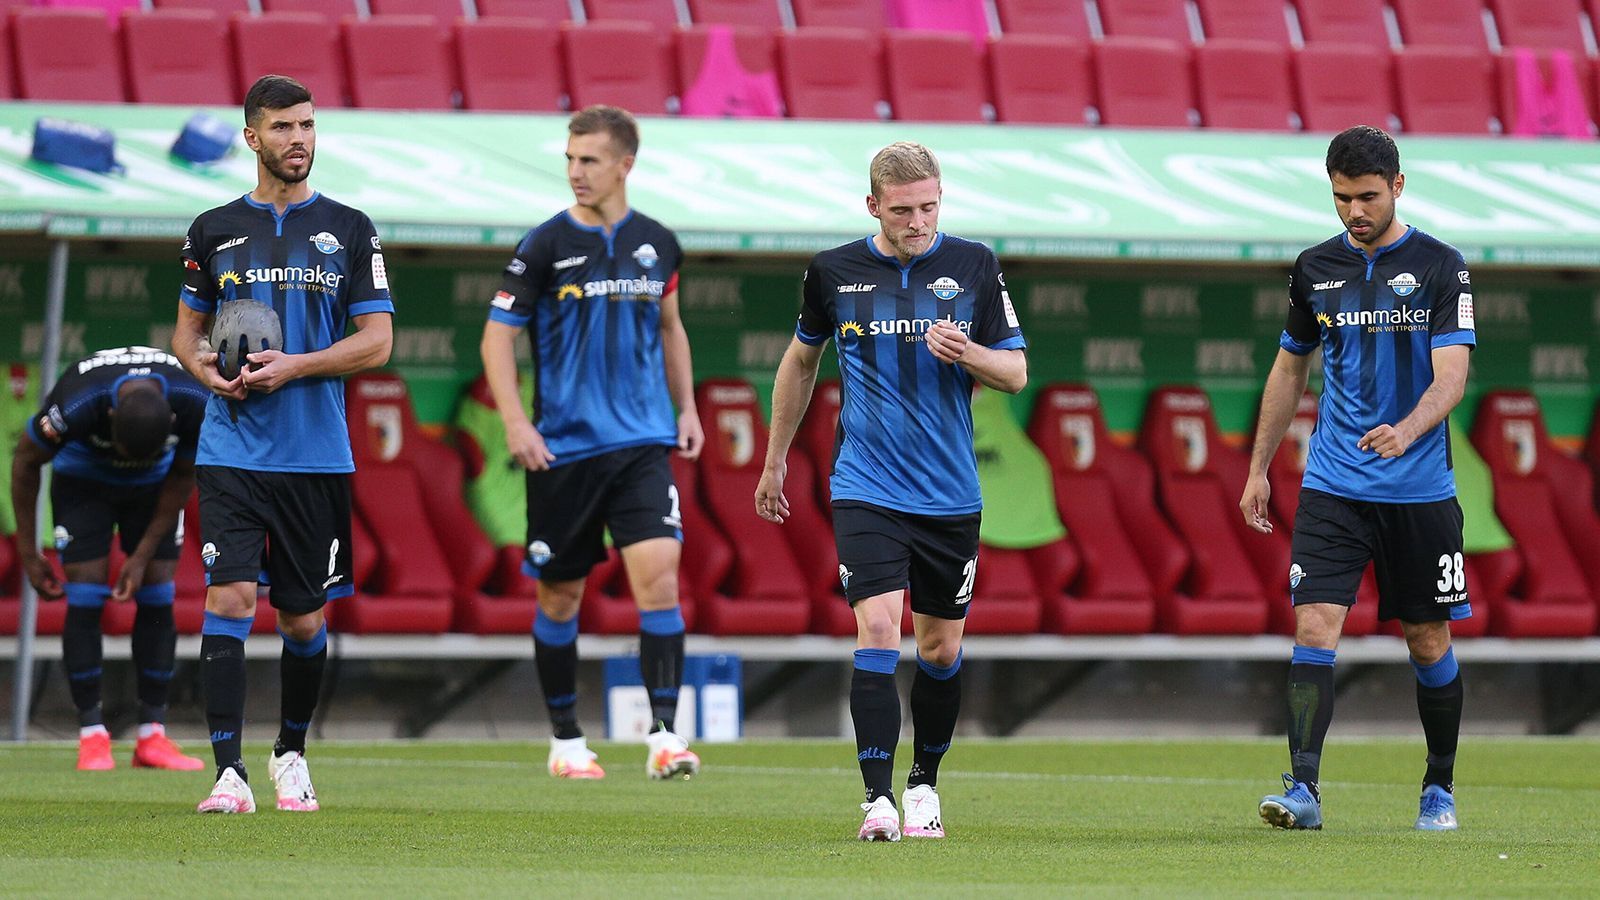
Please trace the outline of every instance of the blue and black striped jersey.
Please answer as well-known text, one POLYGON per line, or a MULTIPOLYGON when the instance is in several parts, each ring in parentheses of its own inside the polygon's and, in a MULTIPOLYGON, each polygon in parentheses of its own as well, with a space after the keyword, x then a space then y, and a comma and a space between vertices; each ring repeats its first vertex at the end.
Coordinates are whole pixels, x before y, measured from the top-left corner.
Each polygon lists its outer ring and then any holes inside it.
POLYGON ((1386 459, 1356 446, 1365 433, 1382 424, 1396 424, 1413 410, 1433 380, 1432 349, 1455 345, 1476 346, 1470 275, 1462 255, 1455 248, 1415 228, 1370 257, 1342 234, 1302 252, 1291 274, 1289 314, 1279 346, 1301 356, 1323 347, 1324 388, 1303 482, 1304 486, 1351 499, 1381 502, 1431 502, 1455 496, 1447 425, 1442 423, 1416 440, 1401 457, 1386 459))
MULTIPOLYGON (((197 311, 212 316, 224 303, 251 298, 274 307, 282 324, 285 353, 300 354, 326 349, 344 337, 352 317, 394 312, 380 242, 371 220, 363 212, 318 194, 277 214, 272 205, 259 203, 248 195, 201 214, 192 224, 181 255, 186 274, 180 301, 197 311)), ((237 420, 230 415, 227 399, 211 397, 197 453, 197 463, 265 471, 338 473, 355 471, 346 421, 342 378, 311 377, 293 380, 271 394, 254 392, 237 405, 237 420)))
POLYGON ((819 345, 833 337, 838 355, 843 389, 831 489, 834 500, 857 500, 917 515, 955 515, 976 512, 982 507, 974 450, 971 408, 972 377, 961 366, 942 363, 924 346, 924 335, 937 319, 950 319, 976 343, 998 350, 1026 348, 996 255, 982 244, 939 233, 927 251, 905 264, 878 251, 871 237, 816 254, 806 272, 796 337, 806 344, 819 345))
POLYGON ((675 234, 655 220, 631 210, 608 232, 602 227, 581 225, 565 210, 525 234, 505 272, 502 287, 491 302, 490 320, 531 331, 535 385, 533 422, 559 466, 615 450, 648 445, 675 446, 678 432, 667 383, 660 331, 662 299, 676 291, 682 256, 675 234))

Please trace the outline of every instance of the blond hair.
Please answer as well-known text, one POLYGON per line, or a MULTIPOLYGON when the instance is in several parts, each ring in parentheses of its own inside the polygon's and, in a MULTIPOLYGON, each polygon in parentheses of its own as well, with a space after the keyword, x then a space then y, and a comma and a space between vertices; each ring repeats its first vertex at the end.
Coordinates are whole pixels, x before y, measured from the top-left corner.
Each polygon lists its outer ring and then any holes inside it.
POLYGON ((885 147, 874 156, 869 168, 870 185, 873 196, 880 196, 883 185, 904 185, 931 178, 940 179, 940 167, 934 155, 926 146, 915 142, 899 141, 885 147))

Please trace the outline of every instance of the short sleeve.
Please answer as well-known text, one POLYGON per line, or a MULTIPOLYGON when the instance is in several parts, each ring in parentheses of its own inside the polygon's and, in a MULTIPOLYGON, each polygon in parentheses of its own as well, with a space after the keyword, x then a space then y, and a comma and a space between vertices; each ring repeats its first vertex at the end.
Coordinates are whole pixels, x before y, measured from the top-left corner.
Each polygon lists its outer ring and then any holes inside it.
POLYGON ((183 278, 179 301, 202 314, 213 314, 216 309, 216 285, 205 265, 206 251, 200 219, 196 219, 190 227, 180 252, 180 260, 183 267, 183 278))
POLYGON ((669 230, 665 230, 663 239, 664 249, 661 257, 667 264, 663 273, 666 283, 662 293, 663 297, 669 295, 678 289, 680 272, 683 261, 683 253, 675 235, 669 230))
POLYGON ((511 260, 504 270, 501 288, 492 299, 488 319, 518 328, 525 327, 530 320, 539 298, 547 289, 553 262, 548 241, 542 239, 539 230, 530 230, 519 244, 511 260))
POLYGON ((834 326, 833 317, 827 307, 824 291, 824 277, 815 257, 804 272, 802 284, 802 304, 796 327, 796 337, 804 343, 814 346, 824 344, 832 334, 834 326))
POLYGON ((1295 355, 1303 356, 1315 350, 1321 344, 1321 330, 1312 307, 1308 290, 1309 280, 1303 271, 1303 256, 1296 261, 1289 280, 1289 309, 1284 330, 1279 341, 1280 347, 1295 355))
POLYGON ((71 402, 71 393, 62 391, 62 383, 58 382, 56 387, 45 400, 44 407, 28 420, 26 432, 34 442, 53 456, 69 441, 87 436, 93 430, 94 404, 89 402, 71 402))
POLYGON ((1435 298, 1430 314, 1430 348, 1458 345, 1474 347, 1476 343, 1474 310, 1470 274, 1463 256, 1452 249, 1446 256, 1435 278, 1435 298))
POLYGON ((1003 273, 998 260, 992 252, 985 250, 984 272, 981 277, 974 309, 974 328, 972 337, 978 344, 997 350, 1026 349, 1026 344, 1018 318, 1006 287, 1003 273))
POLYGON ((395 308, 392 299, 380 239, 370 218, 361 213, 355 232, 351 254, 351 284, 347 299, 347 313, 352 317, 376 313, 395 313, 395 308))

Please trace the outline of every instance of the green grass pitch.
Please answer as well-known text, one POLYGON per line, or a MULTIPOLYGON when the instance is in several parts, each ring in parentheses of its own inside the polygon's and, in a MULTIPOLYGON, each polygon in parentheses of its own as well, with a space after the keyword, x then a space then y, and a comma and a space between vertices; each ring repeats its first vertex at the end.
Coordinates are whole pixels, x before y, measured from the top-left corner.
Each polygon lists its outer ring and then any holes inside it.
MULTIPOLYGON (((693 782, 654 783, 644 778, 642 746, 596 745, 609 776, 602 782, 555 782, 543 770, 544 747, 521 743, 327 743, 314 745, 309 759, 324 810, 307 816, 273 810, 262 744, 247 747, 260 811, 253 816, 200 816, 191 811, 209 788, 209 775, 128 769, 129 745, 119 742, 117 771, 80 774, 72 771, 75 749, 61 744, 0 748, 0 894, 7 896, 624 896, 1060 896, 1068 893, 1592 896, 1600 884, 1599 741, 1469 738, 1463 742, 1457 774, 1461 831, 1436 835, 1412 832, 1423 753, 1420 741, 1332 741, 1324 758, 1325 831, 1289 833, 1268 829, 1255 814, 1260 795, 1275 790, 1287 755, 1280 741, 956 741, 940 778, 948 839, 869 845, 855 841, 861 782, 845 742, 763 742, 701 747, 706 768, 693 782)), ((903 743, 897 778, 909 764, 903 743)))

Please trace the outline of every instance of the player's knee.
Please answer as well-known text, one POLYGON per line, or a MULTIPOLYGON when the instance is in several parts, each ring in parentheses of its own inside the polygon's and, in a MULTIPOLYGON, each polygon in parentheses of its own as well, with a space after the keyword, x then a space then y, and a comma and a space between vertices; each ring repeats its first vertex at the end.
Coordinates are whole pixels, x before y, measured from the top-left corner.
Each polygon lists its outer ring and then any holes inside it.
POLYGON ((320 610, 313 613, 294 615, 279 613, 278 618, 278 628, 287 638, 299 642, 305 642, 313 640, 322 629, 324 618, 320 610))
POLYGON ((896 648, 900 646, 901 633, 899 625, 888 612, 875 610, 863 616, 858 616, 859 637, 865 647, 876 648, 896 648))
POLYGON ((1410 657, 1423 666, 1432 665, 1442 659, 1450 647, 1450 637, 1447 624, 1440 622, 1434 623, 1404 623, 1404 631, 1410 657))
POLYGON ((634 588, 637 605, 644 610, 665 610, 678 605, 679 601, 677 575, 673 572, 664 572, 634 588))
POLYGON ((256 586, 252 583, 211 585, 208 589, 206 599, 206 611, 230 618, 245 618, 254 615, 256 603, 256 586))
POLYGON ((537 601, 540 608, 548 619, 558 622, 567 622, 577 615, 582 598, 584 581, 579 580, 574 582, 541 583, 539 587, 537 601))
POLYGON ((960 655, 960 639, 931 635, 918 638, 918 654, 922 660, 936 667, 946 668, 954 664, 960 655))

